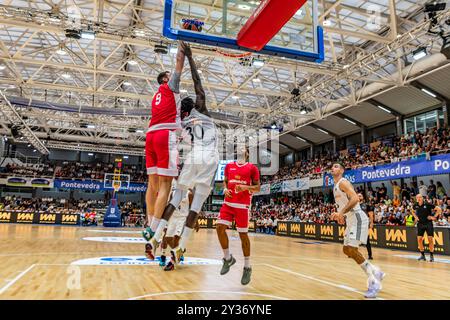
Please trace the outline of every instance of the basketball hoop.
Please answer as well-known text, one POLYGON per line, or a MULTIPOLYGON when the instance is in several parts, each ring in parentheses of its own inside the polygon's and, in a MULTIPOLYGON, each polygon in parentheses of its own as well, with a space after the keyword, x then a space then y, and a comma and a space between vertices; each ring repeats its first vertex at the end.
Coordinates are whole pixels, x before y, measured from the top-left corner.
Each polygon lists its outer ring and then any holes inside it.
POLYGON ((119 191, 122 185, 122 182, 119 180, 114 180, 112 184, 112 186, 114 190, 115 193, 119 191))
POLYGON ((253 54, 250 52, 240 53, 236 53, 228 52, 217 49, 216 48, 216 52, 221 55, 226 57, 237 58, 243 58, 251 56, 253 54))

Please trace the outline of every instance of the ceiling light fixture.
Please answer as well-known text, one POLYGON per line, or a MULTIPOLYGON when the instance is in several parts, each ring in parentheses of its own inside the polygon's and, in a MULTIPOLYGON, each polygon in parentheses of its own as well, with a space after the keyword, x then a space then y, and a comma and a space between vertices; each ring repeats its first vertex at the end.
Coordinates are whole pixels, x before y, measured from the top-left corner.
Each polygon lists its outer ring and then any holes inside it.
POLYGON ((344 120, 354 125, 356 125, 356 123, 355 122, 350 120, 351 119, 344 118, 344 120))
POLYGON ((263 60, 254 58, 252 63, 253 65, 254 66, 259 68, 264 66, 265 64, 265 62, 263 60))
POLYGON ((330 26, 331 25, 331 21, 327 18, 329 17, 325 17, 323 21, 323 26, 330 26))
POLYGON ((426 89, 423 88, 420 90, 427 94, 435 98, 437 97, 435 94, 430 91, 426 89))
POLYGON ((67 53, 67 51, 63 48, 65 47, 61 45, 56 52, 58 55, 66 55, 67 53))
POLYGON ((392 112, 388 109, 379 105, 377 107, 382 110, 386 112, 391 114, 392 112))
POLYGON ((413 59, 416 60, 416 61, 421 59, 427 55, 426 47, 419 47, 419 48, 415 50, 412 52, 413 56, 413 59))
POLYGON ((95 39, 95 32, 90 30, 86 30, 88 31, 81 31, 81 37, 82 39, 93 40, 95 39))

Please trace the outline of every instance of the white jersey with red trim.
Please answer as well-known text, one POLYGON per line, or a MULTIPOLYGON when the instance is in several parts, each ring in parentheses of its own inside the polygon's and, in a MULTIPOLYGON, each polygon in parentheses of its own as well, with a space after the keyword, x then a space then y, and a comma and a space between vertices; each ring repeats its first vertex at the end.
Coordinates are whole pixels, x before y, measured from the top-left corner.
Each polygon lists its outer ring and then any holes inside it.
POLYGON ((236 162, 232 162, 227 164, 225 168, 224 175, 227 182, 227 187, 232 193, 231 197, 225 197, 224 203, 232 207, 237 208, 249 208, 251 202, 252 196, 249 191, 243 191, 237 193, 235 189, 237 185, 246 185, 251 186, 253 181, 259 181, 260 175, 258 168, 254 164, 250 163, 240 164, 236 162))
POLYGON ((181 129, 181 124, 180 113, 181 105, 180 94, 172 91, 168 84, 161 84, 152 101, 152 115, 151 120, 149 126, 148 132, 153 131, 159 130, 166 129, 174 130, 181 129))

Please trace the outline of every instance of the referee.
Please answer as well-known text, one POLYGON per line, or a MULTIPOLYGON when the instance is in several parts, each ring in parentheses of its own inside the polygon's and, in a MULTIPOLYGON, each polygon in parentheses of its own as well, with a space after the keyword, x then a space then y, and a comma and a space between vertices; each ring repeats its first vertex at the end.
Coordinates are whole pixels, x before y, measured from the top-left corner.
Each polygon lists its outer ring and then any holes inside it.
POLYGON ((433 223, 436 219, 442 212, 441 208, 428 203, 424 203, 424 198, 420 193, 416 197, 417 203, 414 207, 413 214, 417 223, 417 234, 418 246, 421 256, 417 259, 420 261, 426 261, 425 252, 424 254, 423 238, 425 231, 427 234, 429 246, 430 258, 430 262, 434 261, 433 253, 434 251, 434 230, 433 223))
MULTIPOLYGON (((374 225, 374 208, 370 204, 366 204, 364 200, 364 196, 362 193, 358 193, 358 195, 360 202, 361 209, 365 212, 369 219, 369 229, 372 230, 374 225)), ((370 241, 370 237, 368 233, 368 238, 367 240, 366 247, 368 254, 368 258, 369 260, 373 260, 372 251, 370 241)))

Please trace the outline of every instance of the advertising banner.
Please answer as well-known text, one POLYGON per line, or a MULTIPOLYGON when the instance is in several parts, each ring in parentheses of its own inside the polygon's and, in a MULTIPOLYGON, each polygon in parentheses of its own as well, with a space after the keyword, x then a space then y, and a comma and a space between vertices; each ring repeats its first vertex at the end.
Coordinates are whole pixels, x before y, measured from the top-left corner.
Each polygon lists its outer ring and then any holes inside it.
POLYGON ((282 182, 277 182, 270 184, 270 193, 277 193, 282 192, 282 182))
MULTIPOLYGON (((450 173, 450 154, 431 156, 430 160, 426 160, 425 158, 413 159, 406 161, 398 162, 380 166, 367 167, 351 170, 345 172, 345 177, 353 183, 360 183, 391 180, 416 176, 423 176, 445 174, 450 173)), ((324 187, 332 186, 334 183, 331 174, 325 174, 323 178, 324 180, 324 187)))
POLYGON ((217 195, 221 196, 224 195, 224 188, 223 183, 215 183, 214 186, 213 191, 213 195, 217 195))
POLYGON ((218 167, 216 172, 215 181, 223 181, 224 179, 224 171, 227 164, 234 161, 235 160, 220 160, 219 163, 218 167))
POLYGON ((53 188, 54 183, 53 179, 43 178, 32 178, 26 177, 10 176, 4 179, 0 179, 0 184, 3 185, 19 187, 46 188, 53 188))
MULTIPOLYGON (((282 221, 278 222, 277 235, 295 237, 314 240, 324 241, 343 242, 345 229, 346 226, 334 224, 318 224, 299 222, 291 222, 282 221)), ((377 225, 371 230, 369 230, 369 241, 375 247, 412 251, 417 251, 417 231, 415 227, 377 225)), ((435 253, 450 255, 450 228, 444 228, 434 227, 435 249, 435 253)), ((428 240, 425 234, 424 246, 428 250, 428 240)))
POLYGON ((286 180, 282 182, 282 192, 288 192, 302 190, 308 190, 310 187, 310 179, 308 178, 304 178, 300 179, 286 180))
MULTIPOLYGON (((215 229, 216 227, 217 222, 217 218, 199 218, 198 221, 200 228, 202 228, 215 229)), ((254 232, 256 231, 255 226, 255 222, 256 221, 250 220, 248 230, 249 228, 249 232, 254 232)), ((236 230, 236 227, 234 223, 233 224, 231 228, 231 229, 236 230)))
POLYGON ((43 224, 66 225, 80 225, 80 215, 76 214, 45 213, 16 212, 0 211, 0 223, 12 223, 35 224, 43 224))
POLYGON ((262 184, 260 190, 260 192, 254 194, 255 196, 262 195, 269 195, 271 191, 270 184, 262 184))
MULTIPOLYGON (((54 184, 54 188, 65 189, 80 190, 99 191, 112 190, 112 188, 105 188, 103 181, 93 180, 67 180, 55 179, 54 184)), ((130 183, 128 189, 122 188, 119 190, 130 192, 145 192, 147 187, 146 184, 140 183, 130 183)))
POLYGON ((103 182, 92 180, 62 180, 56 179, 54 185, 55 188, 64 189, 89 190, 92 191, 99 191, 103 190, 103 182))

